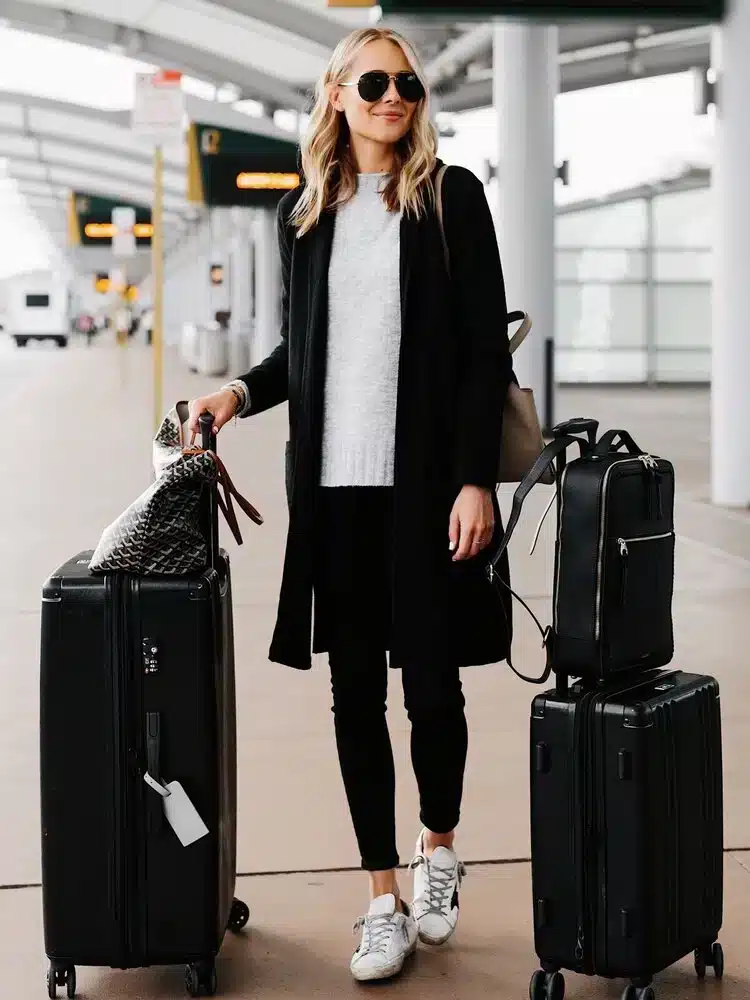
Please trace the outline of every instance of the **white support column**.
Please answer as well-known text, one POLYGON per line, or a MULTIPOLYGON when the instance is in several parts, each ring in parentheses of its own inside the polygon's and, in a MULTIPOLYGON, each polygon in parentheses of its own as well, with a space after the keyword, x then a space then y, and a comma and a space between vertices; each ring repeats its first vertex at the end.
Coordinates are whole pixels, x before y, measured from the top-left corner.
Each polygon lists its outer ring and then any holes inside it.
POLYGON ((750 0, 733 0, 722 28, 717 28, 713 55, 718 78, 717 95, 717 155, 713 175, 716 221, 714 248, 711 411, 711 490, 713 503, 744 508, 750 505, 750 332, 750 192, 748 188, 748 166, 750 162, 750 118, 747 101, 750 90, 750 0))
POLYGON ((255 326, 252 350, 252 363, 256 364, 267 356, 279 342, 280 267, 276 231, 276 210, 263 208, 256 211, 254 226, 255 239, 254 244, 255 287, 256 291, 255 326))
POLYGON ((230 252, 231 321, 230 328, 230 366, 232 371, 238 374, 246 371, 250 364, 250 346, 252 338, 253 321, 252 272, 253 262, 252 209, 237 207, 232 210, 232 234, 230 252))
POLYGON ((555 27, 495 21, 493 34, 494 98, 498 127, 498 207, 496 224, 510 310, 522 309, 530 313, 534 331, 514 356, 514 367, 520 384, 533 389, 541 417, 544 399, 544 362, 545 340, 554 336, 555 291, 554 282, 554 103, 558 88, 558 35, 555 27))

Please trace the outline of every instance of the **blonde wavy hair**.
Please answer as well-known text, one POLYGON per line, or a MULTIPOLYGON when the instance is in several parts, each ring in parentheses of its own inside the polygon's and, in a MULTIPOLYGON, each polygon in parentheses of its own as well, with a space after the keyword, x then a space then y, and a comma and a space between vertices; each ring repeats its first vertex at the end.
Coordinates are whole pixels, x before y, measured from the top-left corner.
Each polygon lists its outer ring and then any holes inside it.
POLYGON ((429 91, 425 71, 415 50, 403 36, 390 29, 368 27, 354 31, 338 44, 325 71, 316 86, 316 97, 308 130, 300 146, 305 187, 289 220, 298 228, 297 237, 302 236, 317 224, 322 213, 343 204, 353 196, 357 188, 357 166, 348 141, 350 131, 344 114, 334 109, 328 97, 331 86, 344 81, 359 52, 372 41, 387 40, 399 46, 424 87, 425 95, 415 109, 410 130, 395 146, 392 172, 382 195, 389 211, 401 211, 419 218, 425 211, 427 199, 434 196, 430 176, 436 161, 437 134, 429 116, 429 91))

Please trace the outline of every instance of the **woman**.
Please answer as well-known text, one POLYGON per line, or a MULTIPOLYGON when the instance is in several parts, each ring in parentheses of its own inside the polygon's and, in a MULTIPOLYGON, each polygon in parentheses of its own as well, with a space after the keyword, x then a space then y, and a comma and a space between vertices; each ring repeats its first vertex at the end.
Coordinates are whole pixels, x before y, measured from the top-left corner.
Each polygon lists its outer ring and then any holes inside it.
POLYGON ((277 219, 283 278, 281 343, 267 359, 221 391, 191 403, 191 430, 202 410, 212 411, 217 429, 235 415, 248 416, 288 400, 290 432, 286 463, 289 527, 277 622, 270 650, 270 660, 301 669, 311 667, 311 652, 329 652, 336 736, 342 774, 364 868, 370 874, 371 906, 359 923, 363 937, 350 965, 356 980, 382 979, 399 972, 419 938, 434 945, 446 942, 456 928, 462 867, 455 850, 468 738, 459 667, 501 661, 510 649, 507 622, 485 577, 486 559, 502 538, 495 488, 503 405, 512 370, 507 341, 504 285, 493 225, 481 183, 462 167, 447 170, 443 187, 444 225, 451 258, 448 279, 434 197, 436 134, 430 121, 424 73, 411 45, 391 31, 367 27, 340 42, 318 87, 316 105, 302 151, 304 184, 282 198, 277 219), (420 792, 422 825, 414 861, 414 903, 403 903, 398 888, 394 809, 394 766, 386 720, 387 650, 391 666, 401 668, 406 708, 412 725, 412 760, 420 792))

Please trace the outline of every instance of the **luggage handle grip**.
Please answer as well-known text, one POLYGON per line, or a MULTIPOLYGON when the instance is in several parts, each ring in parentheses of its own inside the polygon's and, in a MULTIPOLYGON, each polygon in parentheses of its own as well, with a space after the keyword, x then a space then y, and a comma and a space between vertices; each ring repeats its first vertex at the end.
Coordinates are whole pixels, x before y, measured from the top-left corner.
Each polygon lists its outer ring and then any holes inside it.
POLYGON ((587 434, 590 446, 593 448, 596 442, 596 435, 599 423, 598 419, 578 417, 560 423, 555 426, 552 431, 552 435, 554 438, 578 434, 587 434))
MULTIPOLYGON (((147 776, 152 779, 146 783, 151 787, 162 784, 161 779, 160 757, 161 753, 161 721, 159 712, 147 712, 146 720, 147 776)), ((149 805, 148 822, 149 833, 155 834, 161 831, 163 822, 163 808, 162 801, 163 793, 159 792, 159 799, 152 797, 149 805)))

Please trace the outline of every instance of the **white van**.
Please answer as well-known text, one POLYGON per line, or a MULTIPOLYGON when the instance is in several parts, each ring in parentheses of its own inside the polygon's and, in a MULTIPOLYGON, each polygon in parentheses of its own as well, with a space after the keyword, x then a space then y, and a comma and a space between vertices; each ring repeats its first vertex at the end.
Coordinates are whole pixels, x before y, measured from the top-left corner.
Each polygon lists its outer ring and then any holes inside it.
POLYGON ((67 347, 70 335, 68 286, 66 281, 50 272, 35 272, 29 274, 17 275, 8 279, 6 285, 6 305, 5 322, 6 330, 19 347, 25 347, 30 339, 53 340, 61 347, 67 347))

